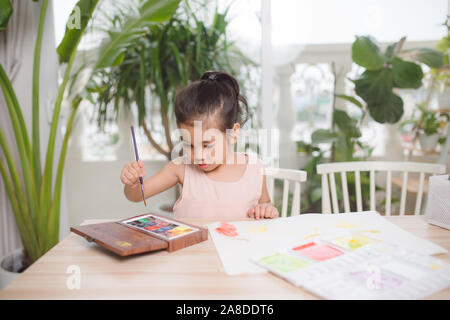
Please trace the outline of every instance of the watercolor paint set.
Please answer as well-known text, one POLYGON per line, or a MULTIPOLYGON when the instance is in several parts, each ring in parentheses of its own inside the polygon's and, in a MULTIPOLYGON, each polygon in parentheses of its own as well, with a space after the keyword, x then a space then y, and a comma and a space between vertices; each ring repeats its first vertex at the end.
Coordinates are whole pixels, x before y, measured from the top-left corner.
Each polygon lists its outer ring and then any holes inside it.
POLYGON ((98 245, 121 256, 127 256, 161 250, 166 250, 172 252, 199 243, 208 239, 208 230, 199 226, 187 224, 177 220, 171 219, 151 213, 148 213, 123 220, 83 225, 71 227, 71 231, 83 237, 89 242, 94 242, 98 245))
POLYGON ((275 252, 268 255, 254 257, 250 260, 278 276, 321 297, 329 299, 421 299, 450 286, 450 265, 437 258, 416 253, 391 244, 379 243, 366 244, 356 248, 348 244, 353 239, 334 241, 315 241, 275 252))

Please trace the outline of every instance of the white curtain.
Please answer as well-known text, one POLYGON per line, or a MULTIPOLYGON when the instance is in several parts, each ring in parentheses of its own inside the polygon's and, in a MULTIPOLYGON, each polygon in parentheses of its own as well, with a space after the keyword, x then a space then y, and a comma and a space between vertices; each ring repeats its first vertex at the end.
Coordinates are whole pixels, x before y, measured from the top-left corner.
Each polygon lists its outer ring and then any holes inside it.
MULTIPOLYGON (((32 75, 34 47, 41 6, 41 2, 13 0, 13 13, 5 31, 0 32, 0 61, 10 80, 16 93, 31 140, 32 118, 32 75)), ((58 66, 58 60, 55 48, 54 23, 53 16, 53 2, 50 0, 48 4, 43 34, 41 54, 40 83, 40 127, 41 149, 41 162, 44 163, 48 138, 51 111, 55 101, 57 92, 58 66)), ((2 179, 0 179, 0 257, 22 246, 7 193, 2 179)), ((3 96, 0 91, 0 125, 4 133, 20 173, 20 162, 9 114, 3 96)), ((66 206, 63 187, 63 195, 61 207, 61 224, 64 225, 62 235, 67 234, 66 206)), ((55 154, 58 155, 61 141, 61 135, 58 136, 55 154)), ((5 160, 1 151, 0 156, 5 160)))

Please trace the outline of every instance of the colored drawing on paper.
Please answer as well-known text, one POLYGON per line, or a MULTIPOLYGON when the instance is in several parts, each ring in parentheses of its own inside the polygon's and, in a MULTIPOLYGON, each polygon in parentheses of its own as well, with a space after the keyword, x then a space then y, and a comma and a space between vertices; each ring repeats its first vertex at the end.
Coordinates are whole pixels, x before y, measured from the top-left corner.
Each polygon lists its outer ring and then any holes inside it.
POLYGON ((233 237, 238 236, 238 234, 235 226, 225 222, 221 222, 221 225, 215 229, 218 233, 229 237, 233 237))
POLYGON ((343 254, 343 252, 335 248, 325 245, 320 244, 313 242, 312 242, 293 248, 292 250, 304 256, 317 261, 322 261, 330 259, 339 256, 343 254))
POLYGON ((375 272, 375 270, 362 270, 353 272, 349 272, 348 275, 364 285, 364 286, 369 287, 374 290, 385 290, 394 288, 402 284, 403 280, 398 276, 394 274, 388 273, 381 269, 380 269, 375 272))
POLYGON ((378 242, 377 240, 369 238, 369 237, 361 235, 354 235, 352 236, 347 236, 335 239, 331 241, 332 243, 337 245, 345 249, 351 250, 355 250, 368 244, 378 242))
POLYGON ((281 253, 277 253, 272 255, 261 258, 258 261, 268 267, 280 272, 288 272, 308 266, 311 264, 307 261, 281 253))
POLYGON ((253 226, 249 228, 249 231, 253 234, 263 234, 266 230, 267 232, 267 228, 264 226, 253 226))

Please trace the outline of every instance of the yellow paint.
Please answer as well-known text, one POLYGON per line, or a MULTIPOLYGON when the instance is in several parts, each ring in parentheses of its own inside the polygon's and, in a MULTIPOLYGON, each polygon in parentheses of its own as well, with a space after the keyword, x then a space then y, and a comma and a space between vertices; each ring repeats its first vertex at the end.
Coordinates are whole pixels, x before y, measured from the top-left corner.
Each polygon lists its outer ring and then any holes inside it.
POLYGON ((250 230, 252 234, 262 234, 267 231, 267 228, 264 226, 254 226, 256 227, 251 227, 250 230))
POLYGON ((368 237, 357 235, 353 235, 355 236, 349 236, 336 239, 332 241, 334 243, 340 246, 350 250, 354 250, 359 248, 372 242, 378 242, 378 240, 368 238, 368 237))
POLYGON ((115 243, 121 247, 128 247, 132 246, 132 244, 128 242, 124 241, 116 241, 115 243))
POLYGON ((311 234, 304 237, 304 239, 307 239, 312 238, 318 236, 320 236, 320 233, 313 233, 315 234, 311 234))
POLYGON ((431 263, 430 267, 435 270, 438 270, 442 268, 442 265, 432 264, 431 263))
POLYGON ((380 231, 376 230, 372 230, 374 229, 370 230, 365 230, 359 232, 361 233, 380 233, 380 231))
POLYGON ((348 222, 343 221, 345 222, 341 222, 335 225, 336 227, 344 229, 350 229, 355 228, 357 227, 353 224, 348 222))
POLYGON ((314 231, 318 231, 321 230, 317 227, 314 227, 313 230, 314 231))

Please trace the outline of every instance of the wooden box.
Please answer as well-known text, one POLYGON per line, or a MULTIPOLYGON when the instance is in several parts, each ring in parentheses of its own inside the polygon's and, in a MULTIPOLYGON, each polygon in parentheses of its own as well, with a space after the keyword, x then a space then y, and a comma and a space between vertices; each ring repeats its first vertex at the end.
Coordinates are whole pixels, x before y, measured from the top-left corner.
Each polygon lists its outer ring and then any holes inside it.
POLYGON ((121 256, 125 256, 160 250, 164 249, 171 252, 199 243, 208 239, 208 229, 185 223, 178 220, 171 219, 151 213, 147 213, 130 218, 118 221, 78 226, 69 228, 71 231, 117 254, 121 256), (186 226, 194 229, 190 233, 182 234, 171 239, 162 235, 147 231, 123 222, 134 220, 143 219, 149 216, 153 216, 157 219, 159 219, 181 226, 186 226))

